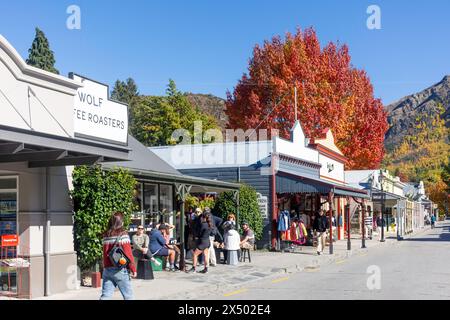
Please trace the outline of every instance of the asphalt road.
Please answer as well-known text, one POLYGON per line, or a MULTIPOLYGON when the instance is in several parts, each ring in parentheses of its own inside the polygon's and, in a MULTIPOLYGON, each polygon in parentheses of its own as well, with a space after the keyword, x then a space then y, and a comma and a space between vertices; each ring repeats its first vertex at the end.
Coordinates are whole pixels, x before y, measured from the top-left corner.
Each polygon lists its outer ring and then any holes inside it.
POLYGON ((437 299, 450 299, 450 220, 438 224, 436 228, 394 245, 384 245, 372 248, 368 248, 366 252, 356 254, 348 258, 320 268, 282 276, 276 279, 264 280, 228 293, 215 296, 202 297, 202 299, 230 299, 234 300, 243 299, 259 300, 292 299, 306 300, 311 299, 414 299, 424 300, 437 299))

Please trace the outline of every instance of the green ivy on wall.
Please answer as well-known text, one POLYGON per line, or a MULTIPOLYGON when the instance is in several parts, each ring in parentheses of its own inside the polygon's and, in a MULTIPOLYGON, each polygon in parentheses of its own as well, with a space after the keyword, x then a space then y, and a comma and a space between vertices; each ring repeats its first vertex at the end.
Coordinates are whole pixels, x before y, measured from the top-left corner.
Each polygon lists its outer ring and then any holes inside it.
POLYGON ((73 189, 70 193, 73 201, 74 211, 74 231, 75 247, 78 257, 78 264, 81 270, 89 270, 102 260, 102 235, 106 231, 108 223, 112 213, 119 211, 125 213, 125 226, 129 226, 131 213, 137 208, 134 198, 134 192, 137 182, 132 175, 123 169, 117 169, 109 171, 102 170, 100 166, 79 166, 74 169, 72 176, 73 178, 73 189))

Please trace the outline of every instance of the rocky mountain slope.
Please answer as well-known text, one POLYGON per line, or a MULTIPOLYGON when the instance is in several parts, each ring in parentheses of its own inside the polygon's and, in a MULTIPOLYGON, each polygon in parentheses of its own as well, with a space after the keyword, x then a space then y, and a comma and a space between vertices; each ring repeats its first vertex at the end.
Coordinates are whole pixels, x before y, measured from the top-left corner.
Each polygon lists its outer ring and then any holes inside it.
POLYGON ((191 103, 195 106, 201 111, 205 113, 213 116, 217 121, 220 127, 224 130, 228 121, 228 118, 225 113, 225 100, 219 97, 209 94, 201 94, 187 93, 186 95, 191 103))
MULTIPOLYGON (((450 124, 450 75, 447 75, 438 83, 420 92, 407 96, 396 102, 386 107, 388 114, 388 120, 390 127, 386 134, 385 145, 388 151, 396 147, 403 139, 407 135, 411 136, 417 134, 417 119, 421 119, 425 116, 430 116, 439 111, 440 104, 445 110, 441 117, 444 119, 448 128, 450 124)), ((434 124, 429 123, 430 127, 434 124)))

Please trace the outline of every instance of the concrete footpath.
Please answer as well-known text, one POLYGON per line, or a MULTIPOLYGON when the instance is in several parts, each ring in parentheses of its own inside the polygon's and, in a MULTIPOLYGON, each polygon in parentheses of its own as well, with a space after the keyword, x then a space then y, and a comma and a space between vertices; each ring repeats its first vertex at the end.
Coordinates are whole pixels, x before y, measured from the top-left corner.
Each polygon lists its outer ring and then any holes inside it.
MULTIPOLYGON (((393 233, 387 233, 385 243, 378 242, 378 236, 371 240, 366 240, 366 249, 361 249, 361 239, 351 239, 352 251, 347 251, 347 240, 341 240, 334 243, 334 254, 330 255, 328 245, 325 249, 323 255, 317 255, 314 247, 304 247, 294 252, 279 252, 257 251, 251 253, 252 262, 241 262, 238 266, 220 265, 210 268, 207 274, 162 271, 154 273, 155 280, 132 280, 135 298, 139 300, 157 300, 172 299, 189 300, 214 294, 226 294, 238 288, 263 279, 279 278, 287 274, 311 270, 345 259, 351 259, 352 255, 364 253, 370 254, 370 248, 381 246, 388 248, 399 243, 393 233)), ((66 300, 98 300, 101 293, 101 288, 93 288, 81 287, 81 289, 37 299, 66 300)), ((429 226, 419 231, 408 237, 414 237, 429 229, 429 226)), ((113 299, 123 299, 117 289, 113 299)))

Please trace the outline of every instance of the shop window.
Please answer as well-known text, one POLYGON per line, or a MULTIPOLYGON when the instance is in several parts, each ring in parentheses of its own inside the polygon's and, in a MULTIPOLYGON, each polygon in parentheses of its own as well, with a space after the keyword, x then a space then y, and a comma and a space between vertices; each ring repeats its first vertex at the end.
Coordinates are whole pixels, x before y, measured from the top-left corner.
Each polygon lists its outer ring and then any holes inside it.
MULTIPOLYGON (((160 185, 160 209, 161 213, 169 215, 173 212, 173 190, 171 185, 160 185)), ((168 222, 170 221, 166 221, 164 222, 168 222)))
POLYGON ((157 184, 153 184, 145 183, 144 186, 144 211, 148 213, 157 213, 158 211, 158 186, 157 184))
MULTIPOLYGON (((17 224, 18 198, 17 183, 17 177, 0 177, 0 235, 3 243, 3 237, 10 235, 17 235, 18 231, 17 224)), ((2 247, 0 261, 1 259, 0 276, 0 295, 8 293, 17 293, 17 273, 15 268, 6 266, 3 263, 3 259, 10 259, 16 257, 17 253, 17 247, 4 246, 6 247, 2 247)))
POLYGON ((16 186, 17 188, 17 178, 6 178, 0 177, 0 236, 4 235, 8 235, 17 234, 17 206, 18 196, 16 186))

